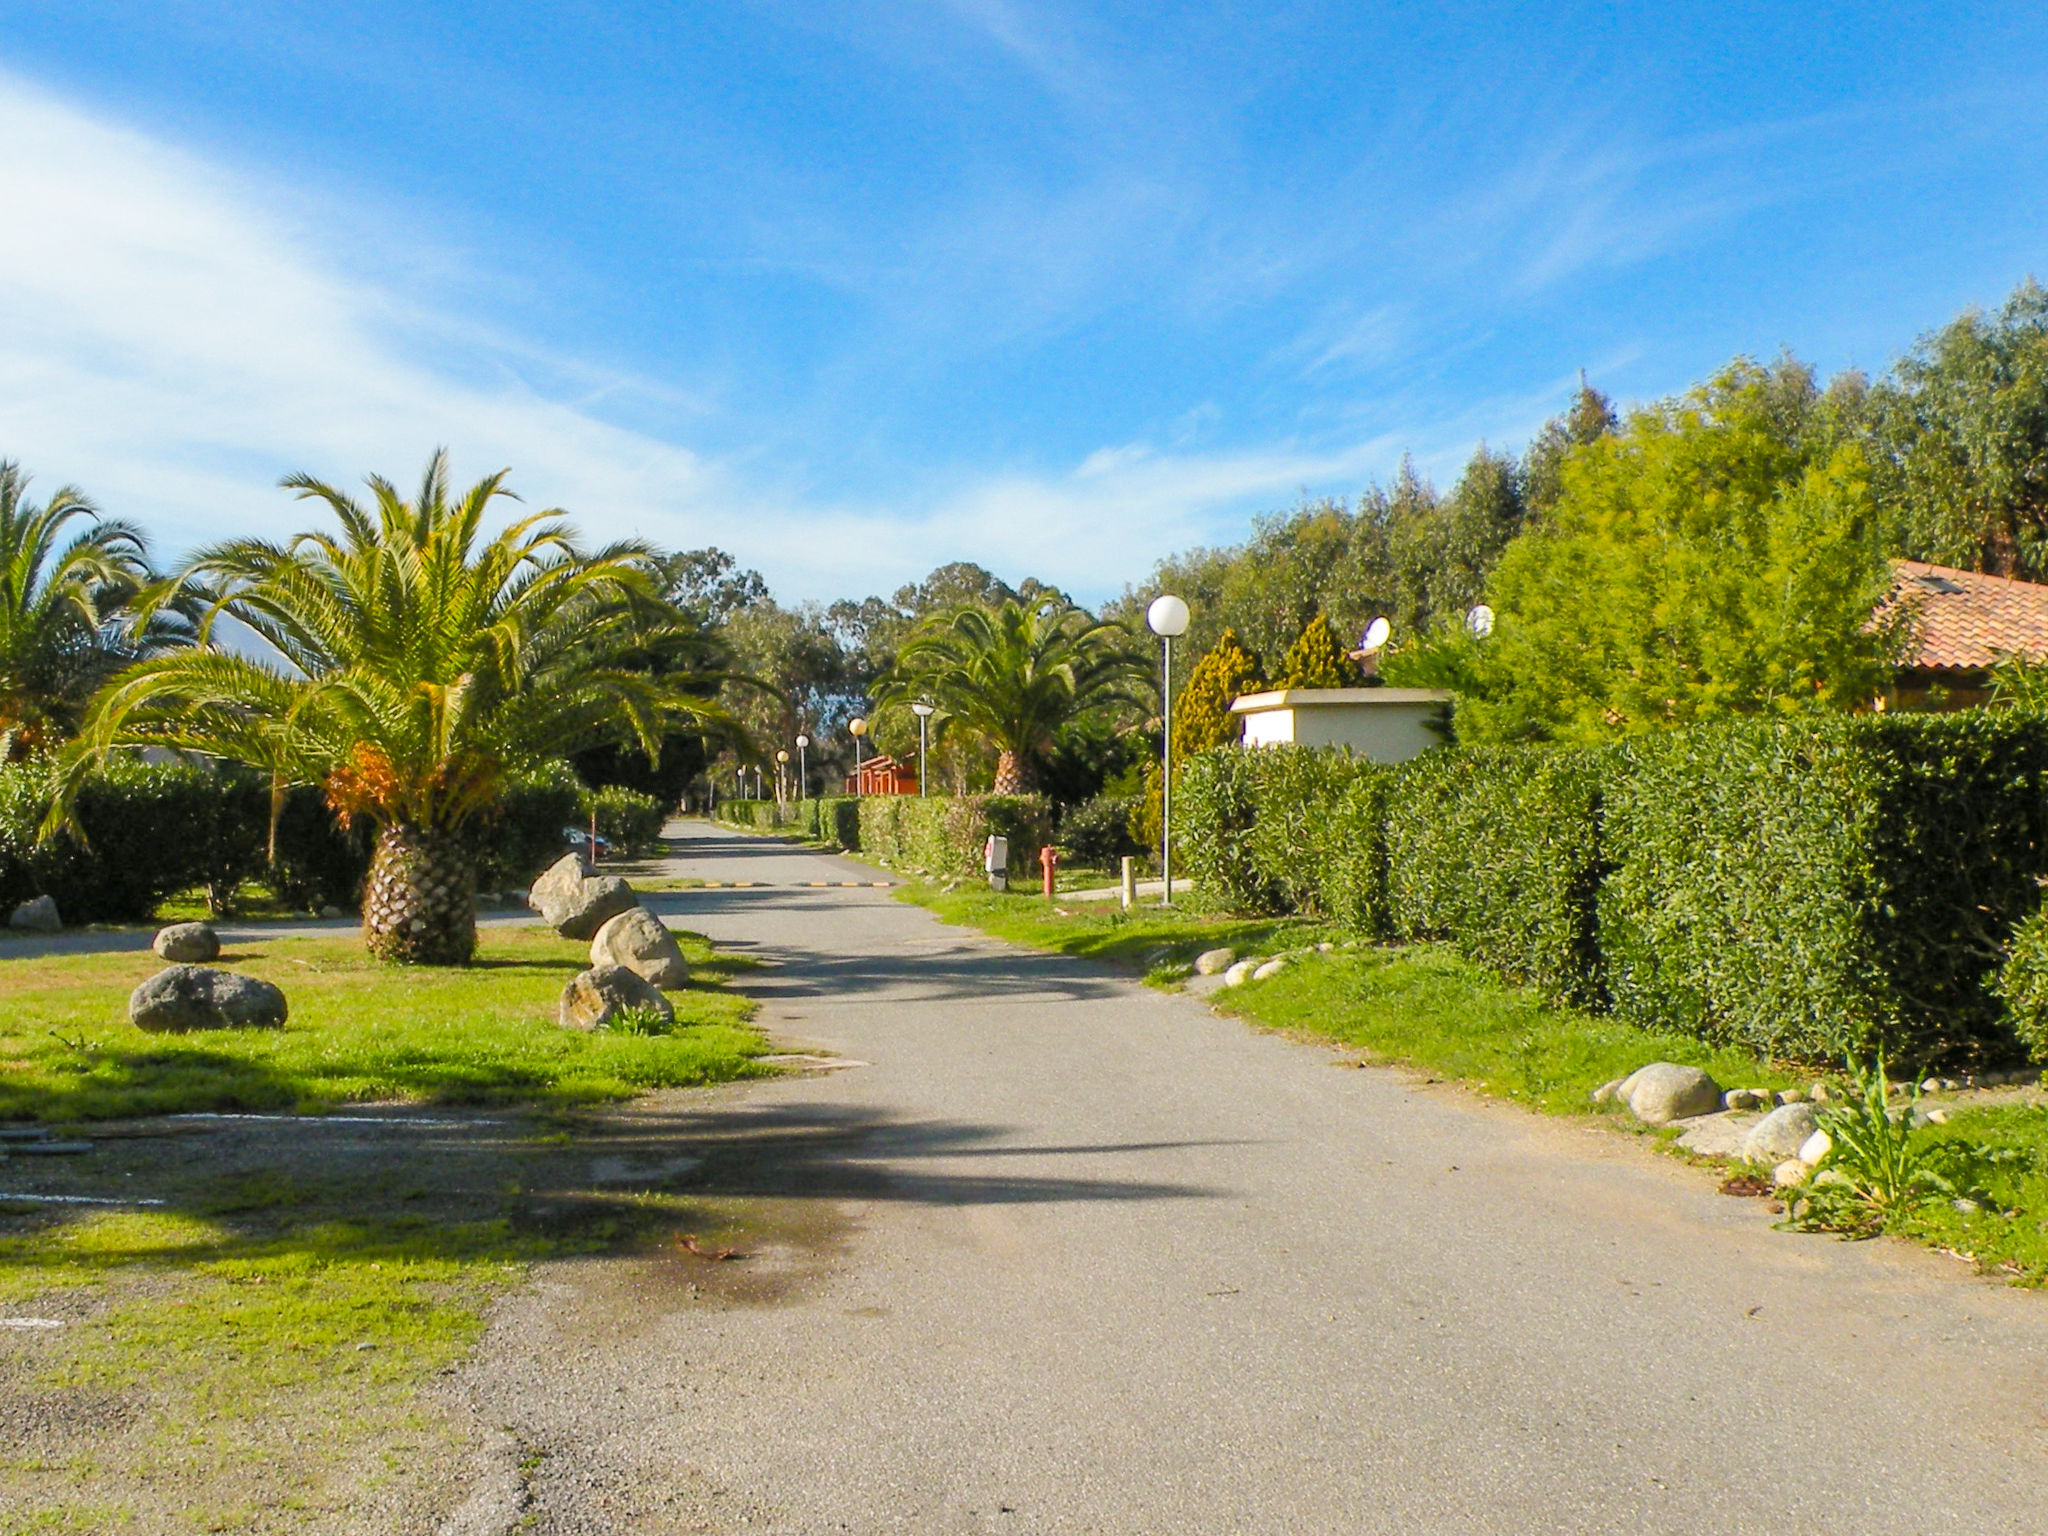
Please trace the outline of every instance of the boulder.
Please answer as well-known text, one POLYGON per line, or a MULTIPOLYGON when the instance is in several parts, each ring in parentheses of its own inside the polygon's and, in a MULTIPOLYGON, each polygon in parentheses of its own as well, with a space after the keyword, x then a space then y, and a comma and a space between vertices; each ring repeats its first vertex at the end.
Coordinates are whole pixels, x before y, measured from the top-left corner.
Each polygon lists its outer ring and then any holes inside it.
POLYGON ((1773 1169, 1772 1180, 1774 1187, 1781 1188, 1794 1187, 1805 1183, 1811 1170, 1805 1162, 1797 1159, 1788 1159, 1777 1164, 1773 1169))
POLYGON ((1202 975, 1211 975, 1225 972, 1238 958, 1233 948, 1223 947, 1206 951, 1196 957, 1194 964, 1195 973, 1202 975))
POLYGON ((1746 1111, 1763 1107, 1770 1102, 1768 1095, 1752 1089, 1733 1089, 1725 1093, 1722 1098, 1722 1108, 1732 1111, 1746 1111))
POLYGON ((281 1027, 287 1020, 287 1001, 282 991, 271 983, 249 976, 193 965, 174 965, 143 982, 131 994, 128 1007, 130 1021, 146 1031, 180 1033, 195 1030, 230 1028, 281 1027))
POLYGON ((1751 1128, 1744 1142, 1743 1159, 1753 1164, 1772 1165, 1797 1157, 1805 1143, 1816 1133, 1818 1126, 1817 1114, 1811 1104, 1795 1103, 1781 1106, 1773 1110, 1751 1128))
POLYGON ((16 929, 42 933, 54 933, 62 931, 62 920, 53 897, 45 894, 20 904, 10 913, 9 926, 16 929))
POLYGON ((1280 975, 1288 966, 1288 960, 1284 957, 1275 957, 1259 965, 1252 971, 1250 979, 1254 981, 1265 981, 1280 975))
POLYGON ((1661 1062, 1644 1067, 1624 1080, 1616 1095, 1642 1123, 1655 1126, 1720 1110, 1721 1089, 1707 1073, 1697 1067, 1661 1062))
POLYGON ((1615 1099, 1624 1079, 1614 1079, 1604 1083, 1592 1092, 1592 1102, 1597 1105, 1609 1103, 1615 1099))
POLYGON ((592 940, 590 954, 592 967, 611 965, 628 969, 657 988, 682 987, 688 980, 687 964, 672 933, 648 910, 638 905, 607 920, 592 940))
POLYGON ((1242 985, 1250 979, 1254 970, 1262 963, 1257 957, 1235 961, 1224 971, 1225 985, 1235 987, 1242 985))
POLYGON ((586 877, 579 855, 567 854, 541 875, 530 891, 527 903, 564 937, 583 940, 591 939, 607 920, 637 905, 639 900, 626 881, 616 876, 586 877))
POLYGON ((221 946, 217 932, 211 925, 203 922, 187 922, 168 926, 158 931, 152 942, 153 953, 166 960, 179 963, 193 963, 210 961, 219 957, 221 946))
POLYGON ((673 1007, 656 987, 632 971, 617 965, 599 965, 578 974, 565 986, 560 999, 558 1017, 564 1027, 588 1031, 606 1027, 623 1011, 634 1008, 654 1009, 665 1021, 673 1022, 673 1007))
POLYGON ((1832 1139, 1825 1130, 1816 1130, 1800 1147, 1797 1155, 1800 1162, 1809 1166, 1816 1165, 1823 1161, 1832 1149, 1832 1139))

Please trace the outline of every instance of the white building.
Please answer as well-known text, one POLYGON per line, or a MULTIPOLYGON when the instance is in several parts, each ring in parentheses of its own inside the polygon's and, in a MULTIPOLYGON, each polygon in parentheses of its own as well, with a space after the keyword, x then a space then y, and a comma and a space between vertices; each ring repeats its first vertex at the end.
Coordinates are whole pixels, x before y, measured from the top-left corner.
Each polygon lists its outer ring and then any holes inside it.
POLYGON ((1243 719, 1242 740, 1247 747, 1288 743, 1318 747, 1348 747, 1360 758, 1393 764, 1414 758, 1445 739, 1429 723, 1441 718, 1452 694, 1441 690, 1378 687, 1334 689, 1285 689, 1240 696, 1230 709, 1243 719))

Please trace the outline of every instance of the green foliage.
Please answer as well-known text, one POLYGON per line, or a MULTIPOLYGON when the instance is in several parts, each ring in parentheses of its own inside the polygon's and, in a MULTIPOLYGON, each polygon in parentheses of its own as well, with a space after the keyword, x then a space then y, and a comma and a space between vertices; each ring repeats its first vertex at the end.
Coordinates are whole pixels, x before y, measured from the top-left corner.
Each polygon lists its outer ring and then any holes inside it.
POLYGON ((583 823, 584 789, 567 764, 558 762, 507 783, 495 805, 464 830, 478 881, 483 887, 506 889, 528 885, 543 869, 560 858, 565 848, 565 830, 583 823))
POLYGON ((599 835, 610 843, 613 855, 639 859, 659 850, 662 825, 666 822, 666 807, 652 796, 619 786, 608 786, 585 795, 581 808, 586 818, 594 814, 599 835))
POLYGON ((1894 1105, 1882 1054, 1868 1071, 1848 1062, 1854 1086, 1843 1107, 1823 1110, 1817 1119, 1832 1143, 1811 1180, 1790 1195, 1788 1224, 1804 1229, 1837 1231, 1866 1236, 1891 1226, 1914 1207, 1932 1198, 1956 1199, 1965 1193, 1959 1181, 1968 1152, 1961 1145, 1922 1138, 1914 1123, 1920 1097, 1917 1086, 1910 1089, 1903 1103, 1894 1105))
POLYGON ((1064 861, 1089 867, 1116 868, 1123 856, 1141 856, 1146 851, 1131 833, 1133 814, 1141 802, 1138 796, 1102 795, 1064 809, 1058 824, 1058 841, 1064 861))
POLYGON ((1675 733, 1630 744, 1606 796, 1604 842, 1613 869, 1601 898, 1601 943, 1616 1004, 1630 1018, 1806 1059, 1883 1052, 1907 1061, 2015 1053, 1991 985, 2011 927, 2038 905, 2037 875, 2048 867, 2043 791, 2048 765, 2048 720, 2010 710, 1938 716, 1876 715, 1775 725, 1760 722, 1675 733))
POLYGON ((1511 982, 1530 985, 1547 999, 1591 1008, 1604 1001, 1603 970, 1597 930, 1597 897, 1605 868, 1599 828, 1605 761, 1597 751, 1491 749, 1427 754, 1398 770, 1387 793, 1386 848, 1388 903, 1395 931, 1405 939, 1441 939, 1511 982))
POLYGON ((902 645, 887 683, 876 694, 880 707, 905 706, 922 697, 938 706, 930 724, 936 734, 961 731, 998 753, 994 789, 998 795, 1023 793, 1037 784, 1043 765, 1065 728, 1092 710, 1127 698, 1143 671, 1129 631, 1116 623, 1099 623, 1073 604, 1049 596, 1029 604, 1007 600, 991 609, 967 605, 930 619, 902 645))
POLYGON ((1805 369, 1789 362, 1767 369, 1739 361, 1684 397, 1636 411, 1624 429, 1574 451, 1564 464, 1562 495, 1540 526, 1507 548, 1486 589, 1499 620, 1457 714, 1459 735, 1474 742, 1553 738, 1584 743, 1732 714, 1791 714, 1858 707, 1883 690, 1900 629, 1869 622, 1891 575, 1861 452, 1842 439, 1805 369))
POLYGON ((2038 908, 2014 927, 2005 957, 1991 986, 2005 1006, 2010 1026, 2036 1062, 2048 1062, 2048 909, 2038 908))
POLYGON ((613 1033, 643 1036, 659 1036, 671 1033, 675 1027, 673 1020, 651 1005, 635 1005, 616 1011, 606 1026, 613 1033))
POLYGON ((2029 279, 1992 315, 1971 311, 1922 341, 1896 366, 1894 377, 1872 390, 1869 406, 1875 489, 1907 554, 1945 564, 2041 581, 2048 573, 2048 293, 2029 279))
POLYGON ((1274 914, 1291 912, 1331 916, 1360 932, 1378 936, 1386 931, 1385 769, 1338 752, 1291 746, 1254 749, 1219 748, 1192 758, 1177 781, 1176 822, 1182 854, 1196 880, 1239 911, 1274 914))
POLYGON ((1282 689, 1333 689, 1357 686, 1363 678, 1358 666, 1349 658, 1326 617, 1320 611, 1308 624, 1283 657, 1273 686, 1282 689))
POLYGON ((1208 750, 1236 741, 1241 733, 1239 720, 1229 710, 1236 697, 1265 690, 1268 685, 1259 658, 1245 647, 1234 630, 1227 629, 1194 667, 1175 699, 1173 726, 1173 757, 1181 764, 1208 750))
POLYGON ((958 797, 866 796, 858 801, 860 851, 895 868, 940 877, 979 876, 983 871, 983 848, 988 835, 1002 835, 1008 839, 1010 873, 1018 878, 1037 874, 1039 848, 1053 842, 1051 805, 1040 797, 991 795, 958 797))

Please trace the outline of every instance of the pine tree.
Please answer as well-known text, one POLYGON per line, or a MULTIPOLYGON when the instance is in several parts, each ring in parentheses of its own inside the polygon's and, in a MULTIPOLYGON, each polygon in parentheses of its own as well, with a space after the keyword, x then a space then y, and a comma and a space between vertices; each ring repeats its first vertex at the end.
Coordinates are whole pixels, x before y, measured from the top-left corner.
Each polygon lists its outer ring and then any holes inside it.
POLYGON ((1320 611, 1308 624, 1286 653, 1274 686, 1284 689, 1331 689, 1358 686, 1361 679, 1359 670, 1346 654, 1327 618, 1320 611))
POLYGON ((1234 629, 1226 629, 1213 649, 1198 662, 1176 700, 1173 725, 1173 756, 1181 762, 1198 752, 1236 740, 1239 734, 1237 718, 1230 713, 1230 704, 1241 695, 1262 690, 1267 686, 1263 668, 1257 656, 1243 645, 1234 629))

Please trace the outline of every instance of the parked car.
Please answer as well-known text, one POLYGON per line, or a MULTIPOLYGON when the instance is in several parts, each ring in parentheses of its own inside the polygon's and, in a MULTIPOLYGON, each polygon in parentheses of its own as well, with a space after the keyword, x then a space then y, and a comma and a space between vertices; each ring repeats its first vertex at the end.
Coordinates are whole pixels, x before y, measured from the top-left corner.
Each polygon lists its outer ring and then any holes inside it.
MULTIPOLYGON (((591 836, 586 830, 573 827, 564 827, 563 832, 567 845, 570 849, 580 852, 586 851, 591 841, 591 836)), ((600 834, 596 839, 596 849, 597 857, 602 858, 609 856, 611 849, 609 841, 600 834)))

